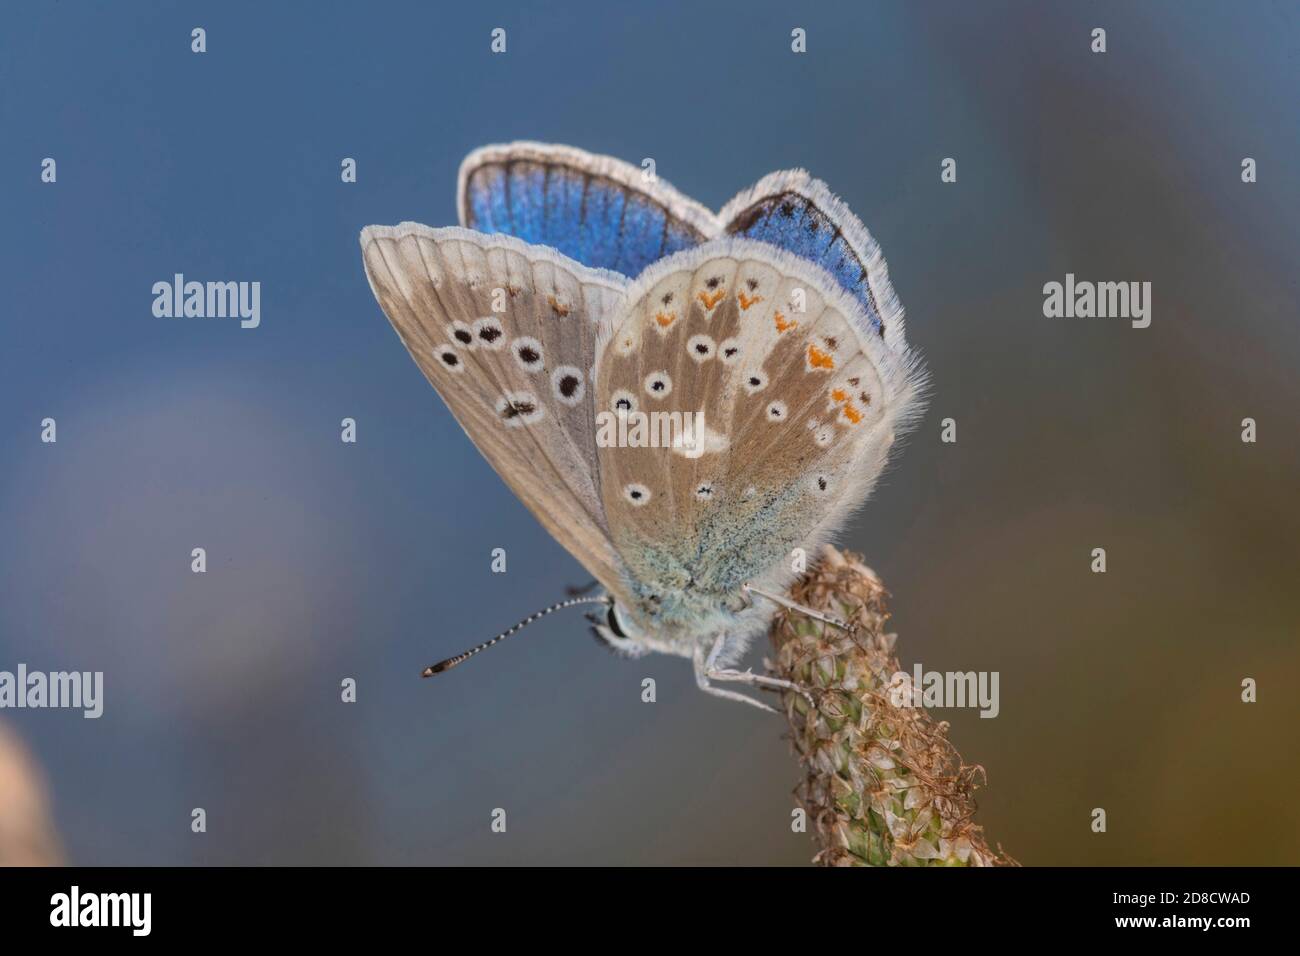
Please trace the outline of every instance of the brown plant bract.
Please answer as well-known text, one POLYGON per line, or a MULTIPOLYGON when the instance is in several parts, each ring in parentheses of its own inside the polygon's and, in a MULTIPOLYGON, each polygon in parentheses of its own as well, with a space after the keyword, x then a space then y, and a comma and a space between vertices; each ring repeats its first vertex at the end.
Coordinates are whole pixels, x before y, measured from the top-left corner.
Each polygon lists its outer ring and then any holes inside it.
POLYGON ((847 632, 792 611, 779 614, 770 631, 777 658, 770 665, 773 674, 810 690, 815 707, 800 693, 782 692, 782 701, 805 775, 796 792, 821 846, 813 862, 825 865, 927 865, 972 866, 1015 865, 1004 853, 992 851, 973 817, 976 809, 973 792, 985 776, 982 767, 966 765, 947 737, 948 723, 934 720, 922 707, 897 707, 890 700, 890 681, 901 669, 893 651, 896 635, 883 633, 889 617, 884 586, 859 556, 827 546, 814 567, 790 589, 792 600, 852 624, 847 632))

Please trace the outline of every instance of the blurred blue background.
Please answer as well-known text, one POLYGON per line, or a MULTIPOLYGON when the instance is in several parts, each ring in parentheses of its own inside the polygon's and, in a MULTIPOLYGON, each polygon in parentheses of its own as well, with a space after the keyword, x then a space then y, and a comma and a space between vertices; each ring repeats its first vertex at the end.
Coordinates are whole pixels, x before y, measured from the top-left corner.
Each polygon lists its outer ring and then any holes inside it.
POLYGON ((769 170, 804 165, 840 193, 879 239, 935 386, 929 412, 842 543, 862 552, 890 586, 904 665, 1001 671, 1001 716, 946 710, 959 751, 989 771, 979 816, 992 840, 1026 863, 1293 863, 1300 851, 1297 766, 1300 477, 1297 307, 1300 14, 1293 3, 840 3, 481 4, 369 3, 21 4, 0 13, 0 234, 5 294, 0 356, 0 668, 104 670, 106 711, 97 722, 68 711, 3 711, 44 768, 69 860, 86 864, 437 863, 804 863, 814 847, 788 827, 797 772, 780 720, 699 693, 683 660, 620 661, 592 643, 578 614, 557 615, 437 683, 417 672, 552 601, 584 574, 497 480, 411 362, 367 289, 356 236, 369 223, 453 224, 457 164, 475 146, 528 137, 656 163, 660 175, 714 209, 769 170), (1153 283, 1153 323, 1043 318, 1041 286, 1065 276, 1153 283), (151 285, 179 272, 192 279, 261 281, 262 323, 153 317, 151 285), (1260 703, 1239 703, 1242 677, 1260 681, 1260 703), (1092 548, 1108 549, 1108 574, 1089 573, 1092 548), (1109 833, 1089 831, 1092 807, 1108 809, 1109 833), (957 445, 939 443, 943 417, 958 420, 957 445), (191 548, 207 548, 208 573, 190 573, 191 548), (494 547, 508 549, 508 574, 489 573, 494 547), (342 418, 357 419, 359 443, 339 442, 342 418), (1259 421, 1258 444, 1239 441, 1244 416, 1259 421), (508 53, 490 54, 489 32, 508 30, 508 53), (940 183, 942 158, 958 159, 958 183, 940 183), (791 28, 807 30, 808 54, 790 53, 791 28), (1259 183, 1241 183, 1242 157, 1258 160, 1259 183), (42 158, 57 159, 58 184, 40 183, 42 158), (58 444, 39 442, 44 417, 58 420, 58 444), (208 833, 190 833, 192 807, 208 811, 208 833), (1108 30, 1107 54, 1089 52, 1094 26, 1108 30), (358 183, 340 182, 342 158, 358 160, 358 183), (508 810, 507 834, 489 832, 494 807, 508 810), (640 702, 645 676, 658 680, 658 704, 640 702), (208 53, 189 51, 194 26, 206 28, 208 53), (358 703, 339 701, 344 677, 358 681, 358 703))

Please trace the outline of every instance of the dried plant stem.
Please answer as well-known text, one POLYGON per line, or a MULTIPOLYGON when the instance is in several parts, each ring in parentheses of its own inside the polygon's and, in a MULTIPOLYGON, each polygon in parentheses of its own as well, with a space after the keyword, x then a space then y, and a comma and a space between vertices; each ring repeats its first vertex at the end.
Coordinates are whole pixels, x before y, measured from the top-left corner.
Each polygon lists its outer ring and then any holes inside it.
POLYGON ((936 721, 921 707, 895 707, 889 695, 891 680, 901 669, 893 650, 896 635, 883 633, 889 617, 884 586, 859 556, 827 547, 815 566, 791 590, 792 600, 850 623, 848 632, 790 611, 779 615, 770 631, 777 658, 769 664, 773 674, 811 690, 815 708, 801 693, 782 692, 782 701, 805 776, 795 793, 808 816, 821 847, 813 861, 825 865, 912 865, 981 866, 1014 864, 1005 854, 992 852, 973 817, 976 807, 972 793, 983 777, 982 767, 966 765, 947 738, 948 724, 936 721))

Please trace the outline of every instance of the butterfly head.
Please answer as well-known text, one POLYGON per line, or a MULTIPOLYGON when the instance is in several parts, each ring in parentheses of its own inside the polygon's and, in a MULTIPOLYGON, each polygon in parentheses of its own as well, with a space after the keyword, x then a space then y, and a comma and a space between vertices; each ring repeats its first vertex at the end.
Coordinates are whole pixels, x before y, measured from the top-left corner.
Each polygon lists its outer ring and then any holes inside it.
POLYGON ((626 657, 640 657, 652 650, 642 639, 632 636, 635 631, 630 622, 626 623, 620 618, 617 604, 611 599, 607 607, 600 610, 586 613, 586 617, 591 626, 591 632, 598 642, 616 654, 626 657))
POLYGON ((742 587, 726 594, 707 595, 691 588, 641 588, 623 599, 607 594, 607 606, 586 614, 593 636, 609 650, 626 657, 639 657, 651 651, 692 658, 699 646, 709 644, 721 631, 737 636, 762 629, 772 617, 771 608, 756 607, 742 587))

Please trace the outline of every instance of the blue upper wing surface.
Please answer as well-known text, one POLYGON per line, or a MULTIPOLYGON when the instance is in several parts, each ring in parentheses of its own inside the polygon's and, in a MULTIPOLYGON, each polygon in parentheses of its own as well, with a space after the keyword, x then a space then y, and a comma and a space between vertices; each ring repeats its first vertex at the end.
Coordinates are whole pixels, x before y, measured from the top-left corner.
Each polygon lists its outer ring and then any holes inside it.
POLYGON ((647 180, 638 168, 609 157, 596 156, 566 147, 521 143, 476 150, 461 167, 459 205, 462 226, 480 231, 510 234, 526 242, 550 246, 582 264, 635 276, 656 260, 714 237, 718 231, 716 216, 659 180, 647 180))
POLYGON ((773 245, 820 266, 861 303, 873 328, 883 336, 887 320, 900 311, 890 285, 879 248, 861 221, 820 181, 799 170, 772 174, 731 201, 720 215, 725 232, 773 245))
POLYGON ((461 165, 457 204, 462 226, 482 232, 508 234, 529 243, 549 246, 580 263, 634 277, 657 260, 728 233, 775 246, 821 267, 862 305, 866 325, 883 337, 901 336, 903 312, 890 284, 881 250, 859 218, 821 182, 802 170, 777 171, 734 198, 717 215, 640 168, 611 157, 601 156, 564 146, 522 142, 474 150, 461 165))

